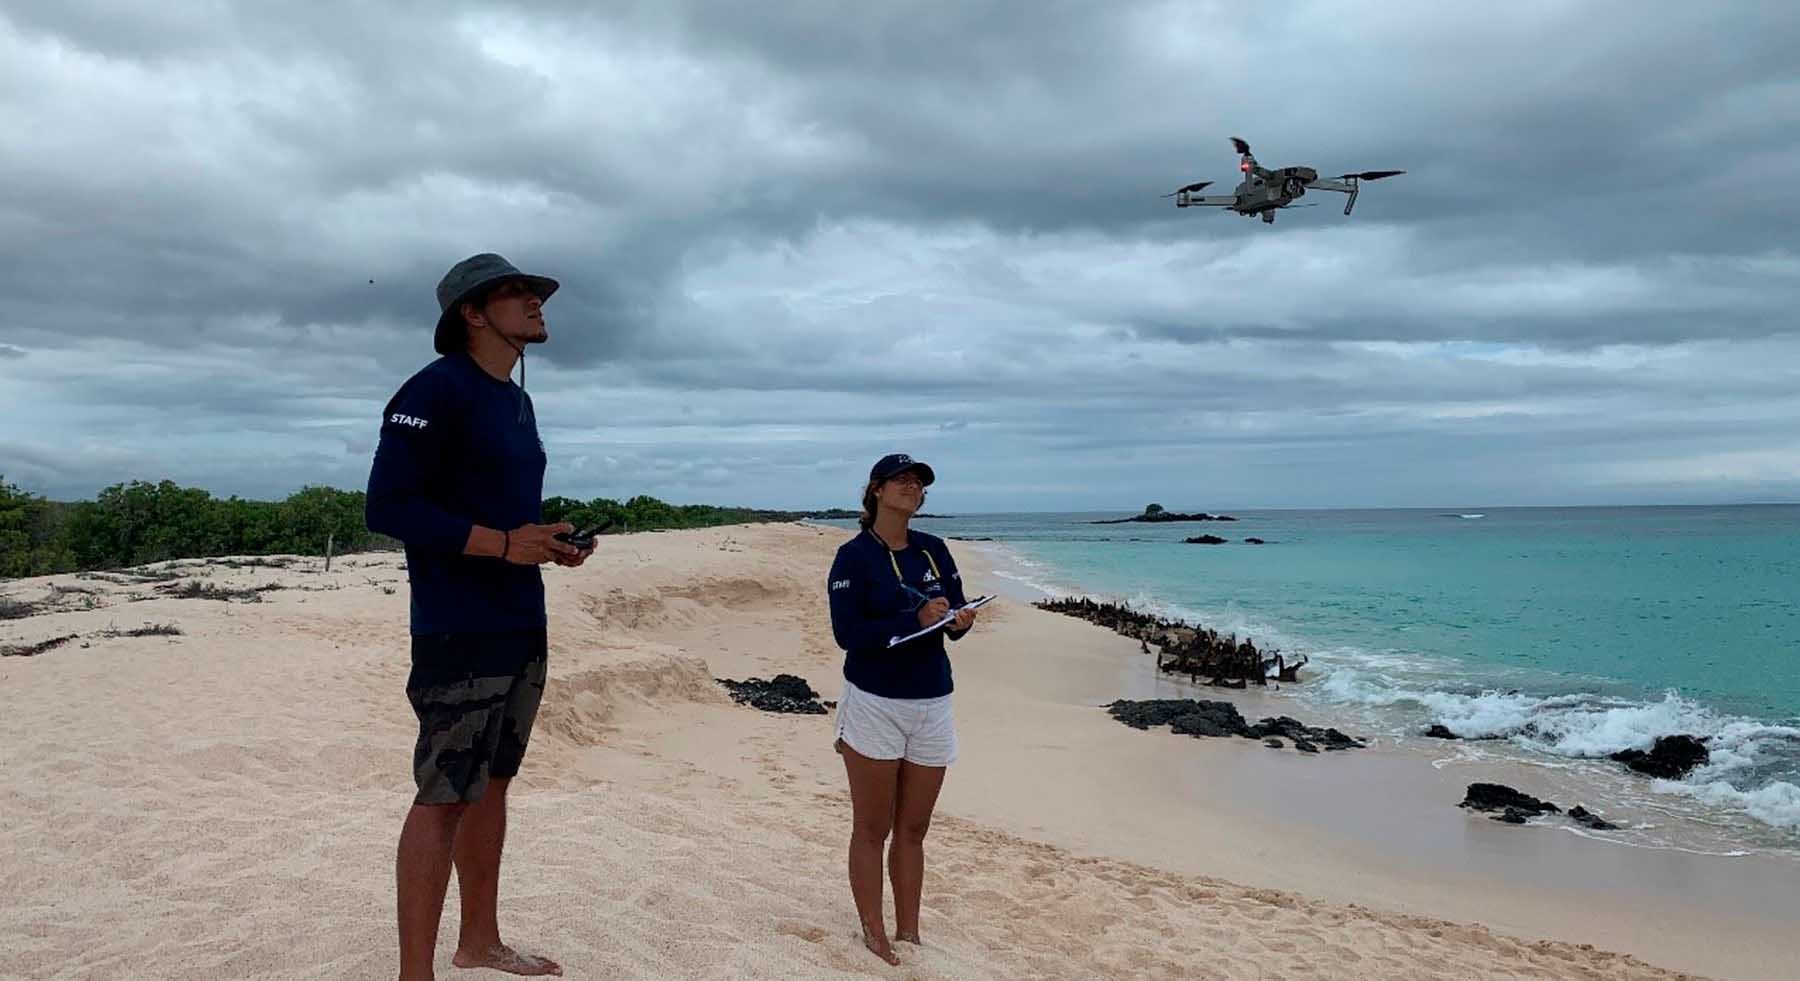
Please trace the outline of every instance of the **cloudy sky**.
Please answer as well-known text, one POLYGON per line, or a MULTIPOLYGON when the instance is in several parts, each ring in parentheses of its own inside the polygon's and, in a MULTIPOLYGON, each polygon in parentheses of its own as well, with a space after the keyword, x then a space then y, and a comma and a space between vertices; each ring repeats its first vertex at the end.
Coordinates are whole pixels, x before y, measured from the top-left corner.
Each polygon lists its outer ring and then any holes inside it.
POLYGON ((10 0, 0 18, 0 475, 62 500, 123 480, 168 478, 223 494, 278 497, 307 484, 363 487, 385 399, 430 358, 435 282, 460 257, 490 250, 565 284, 546 309, 552 337, 525 364, 551 460, 546 493, 772 506, 850 506, 874 457, 904 449, 939 467, 932 509, 1203 508, 1721 502, 1800 499, 1800 5, 1785 2, 1679 3, 1146 3, 588 4, 123 2, 10 0), (1336 194, 1264 224, 1219 211, 1178 210, 1160 194, 1193 180, 1235 181, 1231 136, 1248 138, 1263 164, 1408 171, 1366 189, 1348 219, 1336 194))

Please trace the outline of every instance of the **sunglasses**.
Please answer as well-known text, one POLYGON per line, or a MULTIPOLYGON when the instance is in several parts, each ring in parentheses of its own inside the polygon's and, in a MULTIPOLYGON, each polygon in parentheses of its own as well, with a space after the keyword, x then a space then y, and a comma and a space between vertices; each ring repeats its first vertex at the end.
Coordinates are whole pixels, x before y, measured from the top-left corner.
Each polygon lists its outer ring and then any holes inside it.
POLYGON ((501 299, 536 295, 529 285, 520 281, 511 281, 496 288, 487 294, 486 300, 490 302, 501 299))

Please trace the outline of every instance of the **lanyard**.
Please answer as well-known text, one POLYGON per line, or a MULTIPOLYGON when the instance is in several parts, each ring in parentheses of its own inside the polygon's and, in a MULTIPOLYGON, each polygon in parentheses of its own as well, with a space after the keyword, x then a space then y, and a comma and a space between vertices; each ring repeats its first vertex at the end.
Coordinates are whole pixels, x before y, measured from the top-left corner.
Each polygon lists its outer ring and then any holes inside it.
MULTIPOLYGON (((926 557, 934 577, 940 581, 942 577, 929 550, 922 549, 926 557)), ((905 586, 905 582, 893 552, 889 549, 888 556, 897 578, 905 586)))
MULTIPOLYGON (((875 536, 882 546, 888 557, 897 578, 903 587, 907 586, 898 564, 893 550, 886 545, 879 537, 875 536)), ((925 556, 932 572, 933 576, 941 582, 942 576, 929 549, 921 549, 925 556)), ((873 536, 873 531, 868 532, 873 536)))

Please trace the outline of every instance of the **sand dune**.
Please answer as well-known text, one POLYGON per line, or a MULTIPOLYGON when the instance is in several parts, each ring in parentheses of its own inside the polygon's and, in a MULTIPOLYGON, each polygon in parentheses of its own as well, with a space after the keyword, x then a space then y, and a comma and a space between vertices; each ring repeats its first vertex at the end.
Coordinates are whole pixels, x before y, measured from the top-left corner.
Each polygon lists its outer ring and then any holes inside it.
MULTIPOLYGON (((835 652, 823 627, 821 581, 836 533, 776 526, 612 538, 586 570, 552 570, 552 678, 525 770, 516 784, 502 892, 502 927, 511 943, 560 958, 571 977, 922 978, 1663 978, 1684 976, 1584 945, 1520 939, 1481 927, 1313 899, 1056 847, 943 809, 930 836, 923 949, 902 945, 903 967, 889 968, 862 950, 842 866, 849 807, 829 745, 829 716, 771 716, 732 704, 712 678, 792 670, 835 697, 835 652)), ((406 592, 400 556, 352 556, 324 574, 315 558, 279 568, 185 561, 147 571, 183 579, 55 577, 4 583, 0 596, 45 607, 34 615, 0 621, 0 647, 75 637, 37 655, 0 658, 8 778, 0 786, 7 859, 0 866, 0 976, 28 978, 392 977, 394 969, 392 850, 410 795, 411 716, 401 690, 407 669, 406 592), (236 599, 176 598, 170 581, 241 591, 236 599), (175 625, 179 635, 125 635, 147 625, 175 625)), ((1019 739, 1044 739, 1057 722, 1019 698, 1019 739)), ((452 886, 438 965, 447 976, 458 902, 452 886)), ((997 607, 990 624, 1039 614, 997 607)))

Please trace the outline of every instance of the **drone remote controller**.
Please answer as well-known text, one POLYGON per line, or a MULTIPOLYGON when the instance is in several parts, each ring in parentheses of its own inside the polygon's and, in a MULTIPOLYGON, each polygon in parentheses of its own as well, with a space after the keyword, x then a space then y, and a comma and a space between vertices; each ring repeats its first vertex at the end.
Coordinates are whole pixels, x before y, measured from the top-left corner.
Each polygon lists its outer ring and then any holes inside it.
POLYGON ((593 547, 595 537, 615 523, 611 518, 604 520, 599 524, 589 529, 572 532, 559 533, 553 536, 557 540, 574 546, 585 551, 593 547))

